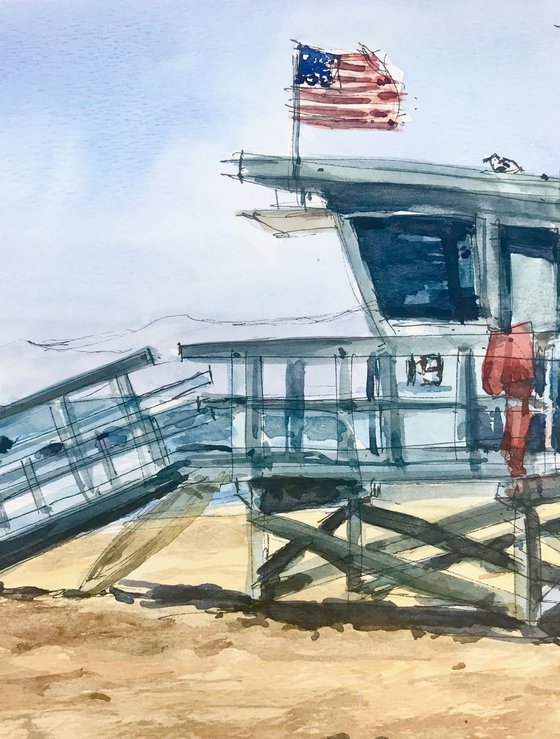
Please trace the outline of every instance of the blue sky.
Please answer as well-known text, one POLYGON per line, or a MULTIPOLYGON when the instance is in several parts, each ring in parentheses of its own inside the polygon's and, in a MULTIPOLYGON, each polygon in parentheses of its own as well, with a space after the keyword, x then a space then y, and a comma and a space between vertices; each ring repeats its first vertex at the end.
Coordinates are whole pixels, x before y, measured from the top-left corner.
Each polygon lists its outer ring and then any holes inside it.
POLYGON ((302 154, 389 156, 473 165, 495 150, 518 160, 528 172, 559 174, 558 142, 559 96, 560 5, 553 1, 372 0, 232 2, 71 0, 5 0, 0 6, 0 233, 4 256, 2 273, 4 305, 0 342, 23 336, 41 338, 138 325, 159 315, 184 312, 221 319, 316 314, 354 308, 356 303, 335 236, 275 240, 234 216, 235 210, 270 204, 272 193, 222 177, 220 160, 237 150, 288 154, 290 135, 287 86, 291 83, 291 38, 314 45, 353 49, 359 42, 388 53, 389 60, 404 70, 411 120, 403 133, 302 131, 302 154))

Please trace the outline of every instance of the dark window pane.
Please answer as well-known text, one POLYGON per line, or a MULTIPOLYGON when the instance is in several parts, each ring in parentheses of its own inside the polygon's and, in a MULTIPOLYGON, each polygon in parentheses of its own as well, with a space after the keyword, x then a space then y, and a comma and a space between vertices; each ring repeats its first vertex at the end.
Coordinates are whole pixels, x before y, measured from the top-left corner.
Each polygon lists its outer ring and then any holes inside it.
POLYGON ((524 256, 531 257, 541 258, 551 262, 556 261, 556 256, 558 237, 558 233, 554 230, 542 228, 536 228, 505 226, 500 226, 500 240, 503 248, 506 248, 511 253, 516 253, 524 256))
POLYGON ((473 241, 474 227, 472 223, 443 218, 417 217, 401 217, 383 218, 359 217, 353 220, 362 257, 370 272, 382 311, 388 318, 403 318, 414 317, 462 321, 475 319, 479 316, 474 288, 473 241))

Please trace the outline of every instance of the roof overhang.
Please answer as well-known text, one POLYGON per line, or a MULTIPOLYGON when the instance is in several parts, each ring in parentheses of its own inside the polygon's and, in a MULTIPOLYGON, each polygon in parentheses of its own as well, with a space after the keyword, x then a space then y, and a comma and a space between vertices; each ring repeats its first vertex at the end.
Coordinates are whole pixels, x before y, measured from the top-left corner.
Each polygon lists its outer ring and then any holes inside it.
POLYGON ((461 214, 473 217, 482 212, 494 212, 498 217, 523 213, 524 217, 554 223, 560 220, 560 183, 559 179, 525 174, 506 174, 484 169, 401 160, 341 158, 304 158, 296 168, 291 158, 248 154, 241 154, 226 162, 235 170, 227 174, 240 180, 288 191, 314 193, 324 198, 329 210, 345 215, 358 212, 408 210, 424 213, 444 212, 461 214))

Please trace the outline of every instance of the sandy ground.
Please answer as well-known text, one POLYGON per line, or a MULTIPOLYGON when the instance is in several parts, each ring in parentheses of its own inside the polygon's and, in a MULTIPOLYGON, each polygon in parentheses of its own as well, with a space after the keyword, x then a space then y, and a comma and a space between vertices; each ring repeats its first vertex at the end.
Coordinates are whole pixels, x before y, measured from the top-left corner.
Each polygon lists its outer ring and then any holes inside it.
MULTIPOLYGON (((53 737, 286 737, 387 738, 408 737, 539 737, 560 735, 559 648, 554 643, 538 644, 498 635, 483 638, 430 634, 417 629, 403 628, 391 631, 339 622, 321 628, 302 628, 281 619, 241 611, 225 613, 212 602, 166 607, 142 596, 130 604, 119 602, 111 595, 79 600, 47 595, 24 601, 20 595, 0 598, 0 717, 0 736, 15 739, 53 737)), ((244 518, 234 509, 221 509, 196 521, 186 533, 130 576, 129 589, 147 592, 147 583, 191 584, 209 583, 241 592, 245 586, 247 547, 244 518)), ((107 531, 83 537, 2 575, 6 588, 29 586, 74 589, 112 534, 107 531)))

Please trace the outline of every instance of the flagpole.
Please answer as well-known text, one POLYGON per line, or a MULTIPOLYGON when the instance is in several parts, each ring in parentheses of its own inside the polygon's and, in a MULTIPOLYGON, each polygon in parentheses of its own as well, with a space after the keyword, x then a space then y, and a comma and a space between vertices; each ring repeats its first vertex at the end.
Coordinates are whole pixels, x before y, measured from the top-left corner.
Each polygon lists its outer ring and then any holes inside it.
MULTIPOLYGON (((299 190, 299 184, 301 160, 300 153, 300 88, 296 81, 298 71, 300 48, 299 50, 299 43, 293 55, 292 93, 292 130, 291 153, 292 176, 297 190, 299 190)), ((305 202, 304 196, 302 196, 302 202, 305 202)))

